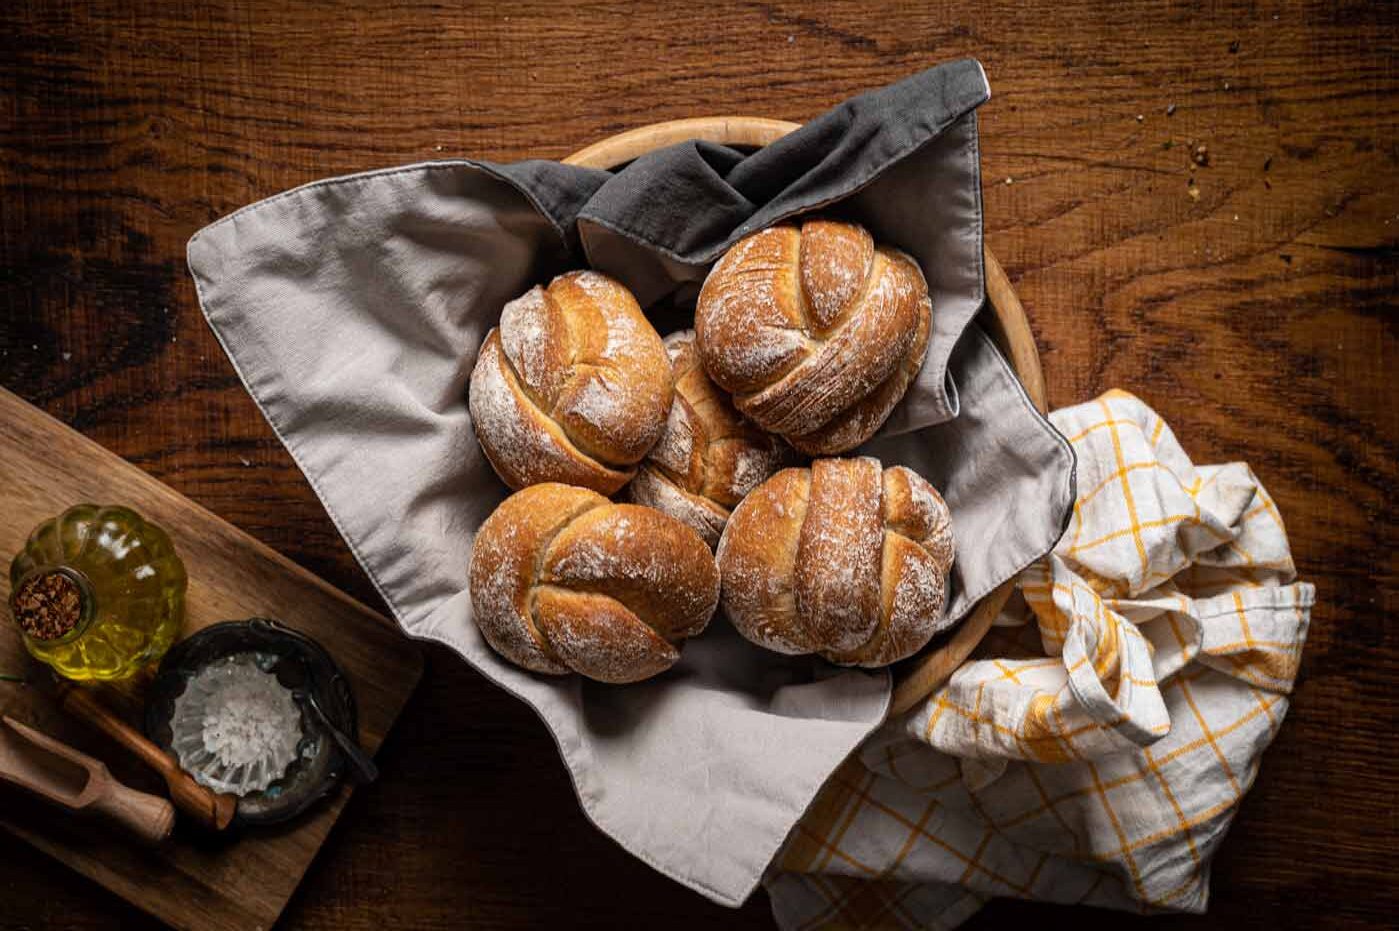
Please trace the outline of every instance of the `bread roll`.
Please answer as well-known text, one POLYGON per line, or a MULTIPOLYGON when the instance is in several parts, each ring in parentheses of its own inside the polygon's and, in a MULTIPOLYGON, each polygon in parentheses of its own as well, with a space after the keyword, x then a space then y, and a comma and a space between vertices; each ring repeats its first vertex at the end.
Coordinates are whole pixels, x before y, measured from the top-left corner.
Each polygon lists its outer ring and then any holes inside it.
POLYGON ((693 330, 672 334, 664 340, 675 380, 675 396, 664 433, 642 464, 626 491, 631 501, 657 509, 693 527, 712 549, 717 543, 731 511, 741 499, 781 467, 790 454, 781 440, 756 428, 735 410, 727 397, 705 374, 695 345, 693 330))
POLYGON ((837 664, 880 667, 915 654, 942 628, 953 542, 948 508, 938 492, 917 474, 901 466, 882 469, 877 459, 817 459, 810 468, 784 469, 749 495, 732 513, 718 548, 724 613, 748 640, 781 653, 816 653, 837 664))
POLYGON ((736 243, 712 269, 702 288, 696 311, 697 340, 706 371, 720 386, 733 394, 735 407, 763 428, 786 438, 791 445, 810 456, 828 456, 848 451, 871 437, 885 421, 919 371, 926 353, 931 321, 931 303, 923 273, 910 255, 877 244, 860 225, 811 219, 800 226, 780 225, 753 234, 736 243))
POLYGON ((634 475, 635 466, 660 436, 671 404, 673 387, 670 366, 660 339, 629 291, 614 280, 590 270, 561 274, 545 289, 538 286, 504 306, 499 327, 487 334, 472 372, 468 399, 473 428, 485 454, 500 477, 513 489, 549 481, 566 482, 611 495, 634 475))
POLYGON ((701 632, 717 606, 720 578, 711 552, 694 530, 653 509, 629 504, 615 504, 591 490, 555 483, 530 486, 506 499, 481 526, 474 545, 469 572, 469 588, 476 624, 489 644, 508 661, 537 672, 560 675, 572 671, 606 683, 634 682, 656 675, 677 662, 680 642, 701 632))

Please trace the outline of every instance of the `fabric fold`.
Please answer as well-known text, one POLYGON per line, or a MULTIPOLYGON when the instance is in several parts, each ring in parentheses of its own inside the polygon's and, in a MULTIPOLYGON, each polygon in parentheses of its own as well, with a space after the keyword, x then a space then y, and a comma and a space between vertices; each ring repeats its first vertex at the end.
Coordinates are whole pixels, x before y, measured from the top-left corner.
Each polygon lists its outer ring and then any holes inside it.
POLYGON ((1131 394, 1115 391, 1050 416, 1077 450, 1081 482, 1069 530, 1051 555, 1020 573, 1016 594, 988 638, 942 689, 903 719, 885 726, 835 778, 790 840, 768 885, 781 927, 949 927, 963 920, 991 896, 1007 896, 1144 911, 1203 911, 1208 897, 1209 864, 1286 713, 1315 594, 1313 585, 1296 581, 1282 516, 1247 465, 1195 466, 1159 415, 1131 394))

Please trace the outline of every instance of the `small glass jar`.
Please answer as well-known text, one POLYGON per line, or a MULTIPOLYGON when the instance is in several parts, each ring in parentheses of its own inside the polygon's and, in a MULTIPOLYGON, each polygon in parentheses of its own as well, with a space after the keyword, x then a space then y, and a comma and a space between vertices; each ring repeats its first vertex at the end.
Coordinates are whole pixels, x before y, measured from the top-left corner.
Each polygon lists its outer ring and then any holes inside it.
POLYGON ((68 679, 113 681, 126 678, 163 656, 178 634, 183 621, 187 574, 167 533, 126 507, 81 504, 38 526, 10 565, 10 609, 29 653, 68 679))

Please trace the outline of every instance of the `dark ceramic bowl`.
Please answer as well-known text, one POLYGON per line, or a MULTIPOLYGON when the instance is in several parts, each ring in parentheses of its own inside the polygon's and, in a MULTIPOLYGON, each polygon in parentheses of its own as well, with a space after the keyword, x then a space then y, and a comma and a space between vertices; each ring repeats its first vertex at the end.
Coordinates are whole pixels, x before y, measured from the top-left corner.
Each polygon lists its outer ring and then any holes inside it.
POLYGON ((271 619, 255 618, 244 621, 228 621, 209 626, 172 647, 161 663, 145 709, 144 724, 145 734, 173 759, 171 723, 176 701, 192 677, 206 665, 232 655, 253 652, 275 657, 270 669, 281 685, 291 691, 301 715, 303 736, 295 759, 284 776, 263 790, 239 798, 234 823, 246 825, 274 824, 294 817, 334 790, 346 772, 347 758, 307 704, 311 694, 332 724, 351 737, 358 735, 356 703, 342 670, 326 650, 310 638, 271 619))

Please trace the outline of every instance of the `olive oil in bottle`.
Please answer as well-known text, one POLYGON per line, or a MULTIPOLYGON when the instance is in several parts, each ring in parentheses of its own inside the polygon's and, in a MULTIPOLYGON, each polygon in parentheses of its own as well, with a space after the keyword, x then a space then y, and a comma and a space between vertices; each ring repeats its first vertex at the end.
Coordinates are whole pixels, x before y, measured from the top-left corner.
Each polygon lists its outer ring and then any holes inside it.
POLYGON ((81 504, 38 526, 10 565, 10 607, 28 652, 72 680, 120 680, 162 657, 182 627, 187 575, 167 533, 126 507, 81 504))

